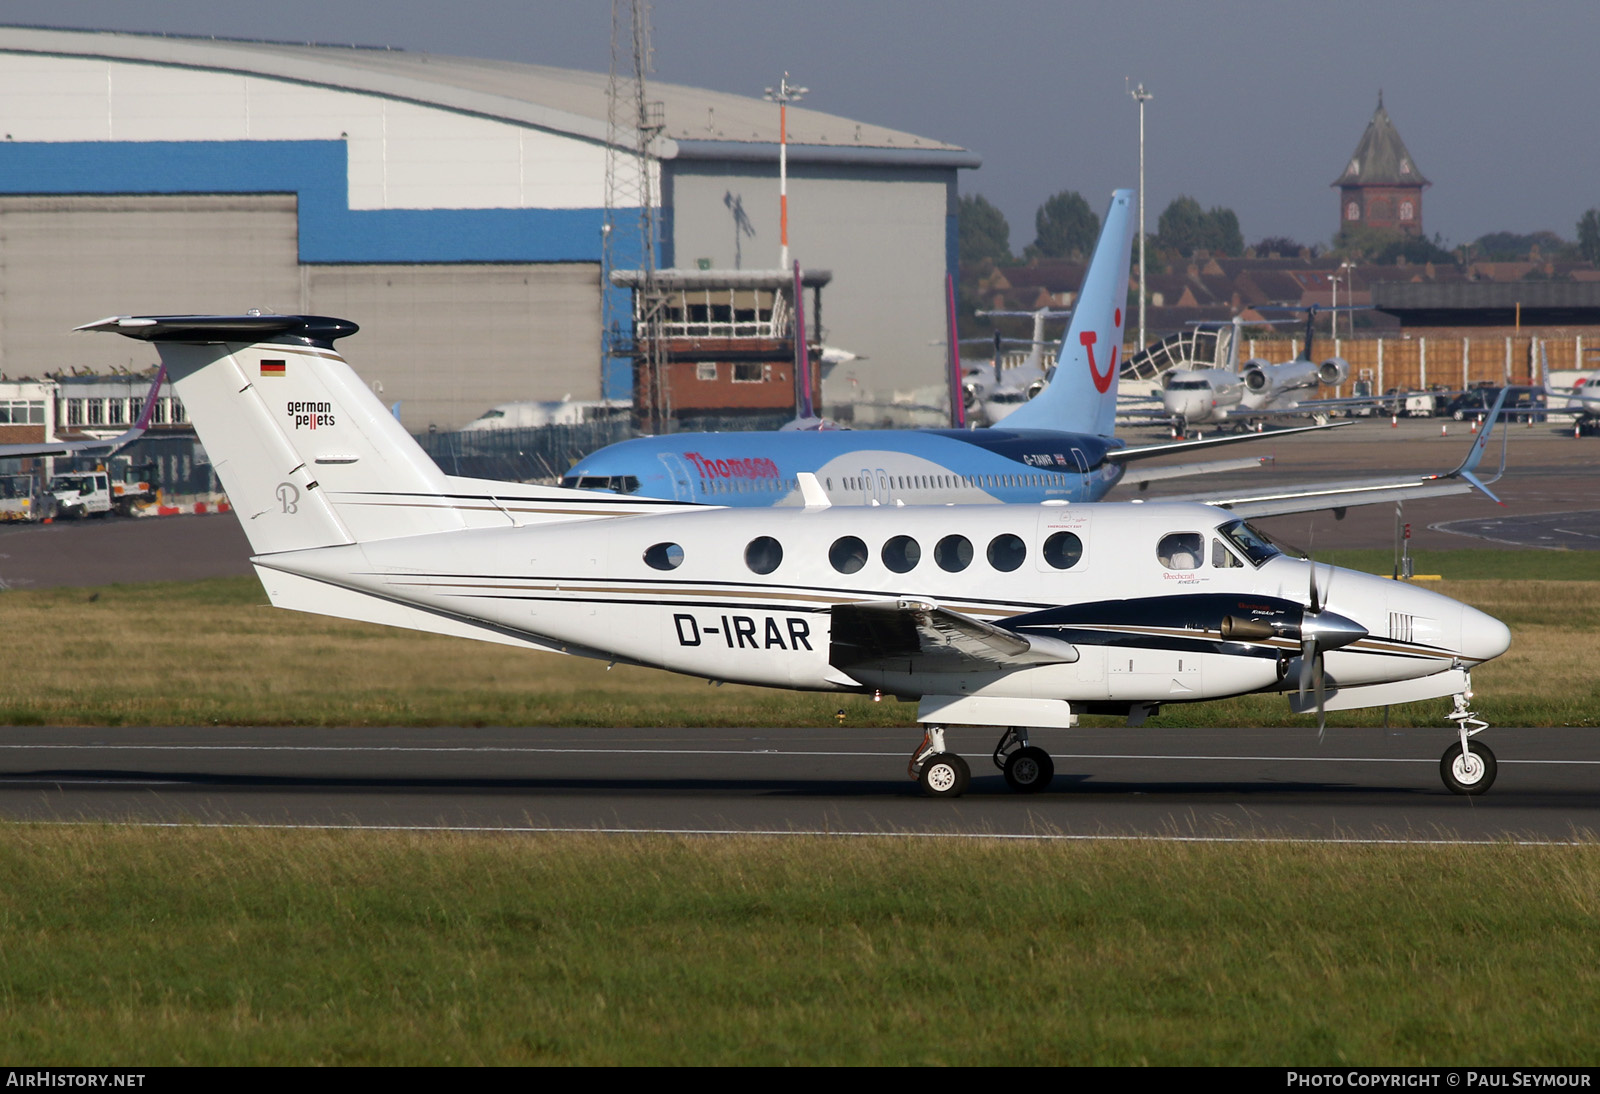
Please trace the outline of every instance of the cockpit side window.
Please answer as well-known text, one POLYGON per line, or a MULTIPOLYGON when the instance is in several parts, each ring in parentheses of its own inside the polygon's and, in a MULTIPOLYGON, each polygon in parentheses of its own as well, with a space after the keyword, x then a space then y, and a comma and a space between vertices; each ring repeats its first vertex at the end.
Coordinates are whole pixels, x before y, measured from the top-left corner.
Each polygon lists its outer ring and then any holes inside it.
POLYGON ((1213 568, 1243 568, 1243 562, 1226 547, 1220 539, 1212 538, 1212 553, 1211 564, 1213 568))
POLYGON ((1159 542, 1157 550, 1158 559, 1164 567, 1170 570, 1193 570, 1200 567, 1204 560, 1204 536, 1195 532, 1174 532, 1163 536, 1159 542))
POLYGON ((1239 550, 1252 565, 1259 567, 1267 561, 1283 553, 1279 547, 1266 535, 1240 519, 1219 526, 1217 530, 1226 540, 1239 550))

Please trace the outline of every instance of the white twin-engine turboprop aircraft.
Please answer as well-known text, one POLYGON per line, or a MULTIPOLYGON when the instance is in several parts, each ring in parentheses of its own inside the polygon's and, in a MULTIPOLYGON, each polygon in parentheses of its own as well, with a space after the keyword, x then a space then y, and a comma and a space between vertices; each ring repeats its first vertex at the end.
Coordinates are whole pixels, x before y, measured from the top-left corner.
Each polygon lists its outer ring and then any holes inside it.
POLYGON ((1041 790, 1054 773, 1049 754, 1029 743, 1028 729, 1072 726, 1079 713, 1124 713, 1134 725, 1163 704, 1280 691, 1298 711, 1360 707, 1453 696, 1457 739, 1441 761, 1444 782, 1457 793, 1482 793, 1495 778, 1494 756, 1471 736, 1487 726, 1468 710, 1471 668, 1509 648, 1509 629, 1484 613, 1420 588, 1288 557, 1231 511, 1197 503, 1052 503, 1002 506, 832 507, 812 475, 802 476, 805 508, 724 508, 444 476, 331 347, 353 324, 314 316, 112 318, 86 327, 154 341, 240 518, 269 598, 282 607, 671 670, 715 680, 807 690, 882 693, 917 701, 925 733, 910 768, 930 795, 960 795, 970 769, 946 744, 947 726, 991 726, 1003 731, 993 757, 1016 790, 1041 790))

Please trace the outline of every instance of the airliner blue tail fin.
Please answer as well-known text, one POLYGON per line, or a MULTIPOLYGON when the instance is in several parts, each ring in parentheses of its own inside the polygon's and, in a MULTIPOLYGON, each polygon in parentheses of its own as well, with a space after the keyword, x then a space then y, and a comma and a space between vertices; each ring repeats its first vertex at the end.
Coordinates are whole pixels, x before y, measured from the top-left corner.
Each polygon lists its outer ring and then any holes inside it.
POLYGON ((1062 340, 1054 377, 1048 388, 1004 418, 1004 428, 1050 429, 1110 437, 1114 430, 1132 238, 1135 229, 1134 206, 1135 190, 1114 190, 1102 230, 1074 308, 1072 321, 1062 340))

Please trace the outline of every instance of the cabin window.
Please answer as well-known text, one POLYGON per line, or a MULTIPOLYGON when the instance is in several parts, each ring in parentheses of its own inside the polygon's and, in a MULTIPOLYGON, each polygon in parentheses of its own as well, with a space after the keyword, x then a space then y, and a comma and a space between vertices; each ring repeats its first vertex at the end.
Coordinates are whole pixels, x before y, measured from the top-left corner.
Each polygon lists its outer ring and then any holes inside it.
POLYGON ((868 548, 864 541, 854 536, 845 536, 835 541, 830 548, 829 559, 835 571, 846 574, 853 574, 862 569, 869 556, 868 548))
POLYGON ((774 572, 781 563, 783 555, 782 547, 776 539, 766 536, 762 536, 750 541, 745 551, 745 560, 749 569, 755 573, 764 575, 774 572))
POLYGON ((1065 530, 1051 535, 1043 545, 1042 554, 1046 562, 1054 568, 1063 570, 1072 568, 1081 560, 1083 552, 1082 540, 1075 534, 1065 530))
POLYGON ((664 571, 676 569, 682 562, 684 558, 684 552, 681 546, 675 543, 658 543, 645 550, 643 557, 645 562, 654 569, 664 571))
POLYGON ((991 565, 997 570, 1005 572, 1016 571, 1026 559, 1026 546, 1018 536, 1007 533, 995 537, 988 546, 987 557, 991 565))
POLYGON ((913 569, 920 560, 920 546, 916 540, 911 537, 902 535, 891 538, 884 545, 881 552, 884 565, 894 573, 906 573, 913 569))
POLYGON ((1198 532, 1167 533, 1158 543, 1157 554, 1162 565, 1169 570, 1187 571, 1199 568, 1203 564, 1204 546, 1204 539, 1198 532))
POLYGON ((974 553, 972 544, 966 537, 956 534, 943 537, 936 545, 934 553, 935 561, 941 569, 953 573, 965 570, 971 563, 974 553))

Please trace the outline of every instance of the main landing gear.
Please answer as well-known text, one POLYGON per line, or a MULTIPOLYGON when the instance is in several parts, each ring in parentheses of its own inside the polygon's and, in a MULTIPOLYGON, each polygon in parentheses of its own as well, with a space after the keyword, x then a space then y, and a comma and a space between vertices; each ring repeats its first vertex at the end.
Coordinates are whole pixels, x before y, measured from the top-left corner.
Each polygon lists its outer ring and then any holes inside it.
MULTIPOLYGON (((957 797, 965 792, 970 782, 970 768, 962 756, 946 751, 945 726, 929 725, 908 766, 908 774, 917 780, 923 792, 933 797, 957 797)), ((992 757, 994 764, 1002 771, 1009 786, 1020 793, 1035 793, 1047 788, 1054 775, 1053 762, 1047 751, 1029 744, 1026 727, 1008 727, 996 744, 992 757)))
POLYGON ((1494 754, 1486 745, 1468 739, 1489 727, 1487 723, 1468 708, 1469 691, 1454 695, 1454 709, 1446 718, 1456 723, 1460 739, 1445 751, 1440 763, 1441 777, 1446 787, 1454 793, 1462 795, 1479 795, 1487 791, 1494 782, 1497 772, 1497 764, 1494 754))

